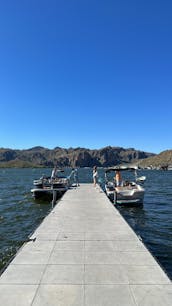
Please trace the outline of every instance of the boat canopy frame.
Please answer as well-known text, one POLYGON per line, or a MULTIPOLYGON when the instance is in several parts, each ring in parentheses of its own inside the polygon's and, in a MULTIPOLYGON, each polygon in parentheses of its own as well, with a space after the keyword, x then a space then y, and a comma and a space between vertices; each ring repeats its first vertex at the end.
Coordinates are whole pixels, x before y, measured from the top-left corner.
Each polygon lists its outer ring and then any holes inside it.
POLYGON ((138 169, 138 167, 136 166, 116 166, 108 168, 105 169, 105 173, 116 171, 128 171, 126 170, 131 171, 129 170, 133 171, 137 171, 138 169))

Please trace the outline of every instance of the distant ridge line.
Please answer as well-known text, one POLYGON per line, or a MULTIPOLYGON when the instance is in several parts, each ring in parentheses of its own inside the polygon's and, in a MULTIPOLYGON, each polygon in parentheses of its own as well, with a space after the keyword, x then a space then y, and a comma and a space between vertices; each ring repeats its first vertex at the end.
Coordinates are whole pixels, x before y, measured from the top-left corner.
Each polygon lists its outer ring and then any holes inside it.
POLYGON ((132 163, 146 158, 155 156, 155 154, 134 149, 134 148, 113 147, 109 146, 99 149, 91 149, 76 147, 78 148, 64 148, 56 147, 52 149, 45 148, 41 146, 38 146, 27 149, 12 149, 0 148, 0 167, 52 167, 56 165, 60 167, 93 167, 94 165, 104 167, 112 166, 116 164, 125 163, 132 163))

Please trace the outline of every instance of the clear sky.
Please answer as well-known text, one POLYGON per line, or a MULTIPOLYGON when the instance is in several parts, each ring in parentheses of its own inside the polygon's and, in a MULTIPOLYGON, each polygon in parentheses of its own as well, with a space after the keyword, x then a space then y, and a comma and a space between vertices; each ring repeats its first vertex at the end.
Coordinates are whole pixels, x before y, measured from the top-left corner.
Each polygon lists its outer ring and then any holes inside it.
POLYGON ((139 150, 158 153, 164 150, 172 148, 172 0, 48 0, 0 0, 0 108, 1 112, 0 127, 0 147, 22 149, 30 148, 38 145, 50 148, 58 146, 67 148, 72 147, 101 148, 109 145, 127 148, 132 147, 139 150))

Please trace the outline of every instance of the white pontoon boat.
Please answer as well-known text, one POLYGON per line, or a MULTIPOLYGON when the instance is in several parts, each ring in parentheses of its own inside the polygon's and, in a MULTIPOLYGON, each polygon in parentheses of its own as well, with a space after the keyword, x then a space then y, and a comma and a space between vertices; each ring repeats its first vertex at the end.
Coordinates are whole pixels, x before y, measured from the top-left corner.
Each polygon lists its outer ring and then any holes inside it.
POLYGON ((33 182, 34 188, 32 189, 31 190, 33 197, 36 199, 42 198, 43 199, 53 199, 55 195, 56 198, 60 196, 69 188, 70 184, 70 176, 68 177, 61 175, 64 171, 62 170, 56 170, 56 176, 53 178, 45 176, 43 176, 39 179, 34 180, 33 182))

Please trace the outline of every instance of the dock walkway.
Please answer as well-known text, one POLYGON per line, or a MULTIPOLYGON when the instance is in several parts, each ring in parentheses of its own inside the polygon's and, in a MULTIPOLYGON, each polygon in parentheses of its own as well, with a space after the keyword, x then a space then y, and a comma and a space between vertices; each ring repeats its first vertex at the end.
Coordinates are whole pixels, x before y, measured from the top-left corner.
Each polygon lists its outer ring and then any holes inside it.
POLYGON ((5 306, 115 306, 172 306, 172 285, 170 280, 146 248, 106 196, 99 188, 94 188, 92 184, 82 184, 79 188, 68 190, 59 202, 36 230, 31 238, 36 238, 35 242, 31 241, 26 243, 19 251, 0 278, 0 305, 5 306))

